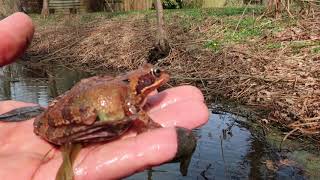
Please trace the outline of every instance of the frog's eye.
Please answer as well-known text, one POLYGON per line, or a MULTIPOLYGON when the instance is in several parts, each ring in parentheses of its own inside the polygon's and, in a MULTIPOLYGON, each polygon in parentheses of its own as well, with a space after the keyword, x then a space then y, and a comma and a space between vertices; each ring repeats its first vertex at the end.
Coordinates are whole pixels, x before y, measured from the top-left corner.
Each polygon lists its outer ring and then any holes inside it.
POLYGON ((153 68, 155 69, 151 69, 151 74, 156 77, 160 77, 161 73, 161 70, 158 68, 153 68))
POLYGON ((128 79, 123 79, 122 81, 126 83, 129 83, 131 81, 128 79))

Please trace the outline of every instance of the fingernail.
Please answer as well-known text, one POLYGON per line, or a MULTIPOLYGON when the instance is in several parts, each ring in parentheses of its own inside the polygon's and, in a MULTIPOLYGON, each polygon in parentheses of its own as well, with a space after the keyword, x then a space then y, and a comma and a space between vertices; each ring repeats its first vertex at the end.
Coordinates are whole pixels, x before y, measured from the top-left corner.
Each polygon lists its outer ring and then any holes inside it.
POLYGON ((191 130, 181 127, 176 127, 177 137, 178 147, 177 152, 174 158, 171 162, 180 162, 180 171, 183 176, 186 176, 187 174, 189 165, 193 154, 195 150, 197 145, 197 141, 195 136, 192 132, 191 130))

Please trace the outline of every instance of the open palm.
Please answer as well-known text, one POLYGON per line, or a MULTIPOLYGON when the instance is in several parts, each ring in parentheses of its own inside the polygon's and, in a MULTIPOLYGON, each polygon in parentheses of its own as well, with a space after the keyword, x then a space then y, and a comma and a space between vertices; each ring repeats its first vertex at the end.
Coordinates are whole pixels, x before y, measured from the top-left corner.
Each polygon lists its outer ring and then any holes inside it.
MULTIPOLYGON (((190 86, 182 86, 169 89, 149 98, 148 103, 151 107, 149 114, 152 119, 162 124, 165 128, 161 128, 137 135, 133 133, 129 133, 121 139, 106 143, 92 145, 82 149, 77 158, 74 165, 75 179, 113 179, 125 177, 148 167, 158 165, 173 159, 177 150, 177 135, 174 126, 179 126, 191 129, 199 126, 205 123, 208 118, 208 111, 203 101, 203 97, 201 93, 197 88, 190 86)), ((27 121, 12 123, 1 123, 0 128, 0 176, 4 179, 54 179, 62 160, 60 150, 54 147, 33 133, 33 119, 27 121)), ((0 114, 4 113, 19 107, 29 106, 33 104, 13 101, 0 102, 0 114)))

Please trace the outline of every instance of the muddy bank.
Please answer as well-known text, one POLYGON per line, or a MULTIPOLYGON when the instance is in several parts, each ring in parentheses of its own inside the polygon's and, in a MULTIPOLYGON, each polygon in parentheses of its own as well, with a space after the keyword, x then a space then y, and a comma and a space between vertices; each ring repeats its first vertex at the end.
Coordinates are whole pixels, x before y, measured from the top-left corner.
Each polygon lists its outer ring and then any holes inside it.
MULTIPOLYGON (((213 10, 182 10, 178 11, 167 11, 166 16, 168 32, 172 49, 169 56, 158 63, 170 71, 173 77, 170 84, 195 84, 202 89, 208 100, 214 100, 221 97, 248 105, 258 110, 268 110, 268 114, 260 119, 263 123, 280 125, 283 131, 289 132, 293 135, 303 134, 319 140, 320 126, 320 113, 319 109, 320 97, 319 85, 320 49, 320 16, 278 20, 264 18, 257 20, 258 14, 253 10, 249 11, 242 16, 242 12, 231 14, 218 14, 213 10)), ((37 30, 32 44, 24 58, 30 60, 20 62, 36 68, 41 68, 49 64, 57 64, 71 68, 79 69, 95 74, 113 70, 121 71, 134 68, 146 62, 150 50, 155 39, 155 12, 133 13, 115 16, 102 14, 66 17, 52 17, 47 21, 34 17, 37 26, 37 30)))

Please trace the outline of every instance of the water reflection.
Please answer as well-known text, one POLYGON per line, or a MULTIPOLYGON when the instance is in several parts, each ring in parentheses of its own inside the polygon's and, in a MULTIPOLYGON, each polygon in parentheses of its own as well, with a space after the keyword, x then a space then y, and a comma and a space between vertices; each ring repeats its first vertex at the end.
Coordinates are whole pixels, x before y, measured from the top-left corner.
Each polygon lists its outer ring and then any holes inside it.
MULTIPOLYGON (((132 180, 139 179, 146 179, 152 175, 152 179, 246 179, 250 178, 251 164, 246 157, 251 148, 251 145, 254 140, 250 132, 246 128, 242 127, 234 121, 232 115, 228 114, 223 115, 211 114, 209 122, 205 126, 200 129, 196 129, 195 132, 199 139, 197 148, 193 156, 190 166, 188 176, 184 177, 180 176, 179 171, 179 164, 169 164, 160 166, 147 171, 142 172, 128 178, 126 178, 132 180), (224 133, 225 129, 229 132, 224 133)), ((259 144, 262 148, 263 145, 259 144)))
POLYGON ((88 74, 82 72, 74 71, 64 68, 49 68, 45 70, 31 70, 21 65, 17 64, 13 64, 0 69, 0 88, 1 86, 0 95, 1 100, 7 99, 11 99, 15 100, 35 103, 39 104, 43 106, 47 106, 50 101, 59 94, 69 89, 77 82, 81 79, 88 76, 88 74))

